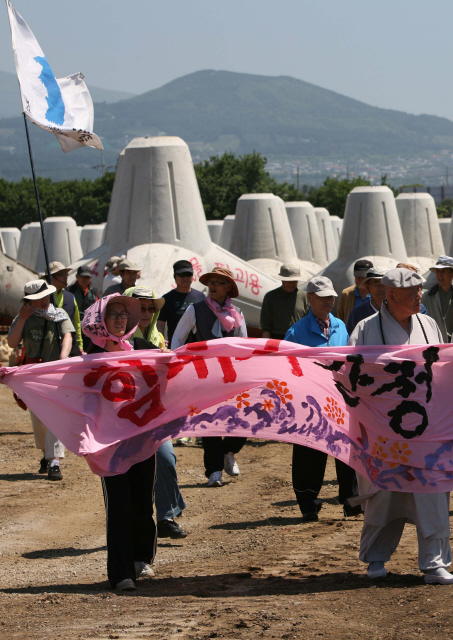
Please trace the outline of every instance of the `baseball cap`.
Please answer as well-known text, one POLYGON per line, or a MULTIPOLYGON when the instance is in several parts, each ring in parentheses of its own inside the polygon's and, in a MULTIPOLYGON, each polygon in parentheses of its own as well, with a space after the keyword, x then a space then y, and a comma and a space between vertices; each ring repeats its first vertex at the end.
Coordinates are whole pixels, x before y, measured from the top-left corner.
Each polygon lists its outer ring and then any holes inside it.
POLYGON ((177 275, 184 273, 189 273, 193 274, 193 266, 191 262, 187 260, 179 260, 173 264, 173 272, 176 276, 177 275))
POLYGON ((355 262, 354 267, 353 273, 354 277, 366 277, 367 271, 372 268, 373 268, 373 263, 368 260, 362 259, 355 262))
POLYGON ((92 275, 91 268, 87 265, 82 265, 78 267, 77 271, 77 275, 86 277, 87 276, 91 277, 92 275))
POLYGON ((307 293, 314 293, 321 297, 327 297, 332 296, 337 297, 337 294, 334 289, 331 281, 329 278, 322 276, 316 276, 308 281, 307 286, 307 293))

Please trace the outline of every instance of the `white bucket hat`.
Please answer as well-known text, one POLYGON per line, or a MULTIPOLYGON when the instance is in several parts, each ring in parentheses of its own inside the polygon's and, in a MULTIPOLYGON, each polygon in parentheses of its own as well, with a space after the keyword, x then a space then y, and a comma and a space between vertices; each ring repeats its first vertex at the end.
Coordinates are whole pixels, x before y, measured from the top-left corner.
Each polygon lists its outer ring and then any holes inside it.
POLYGON ((57 288, 52 285, 49 285, 45 280, 39 279, 37 280, 30 281, 24 285, 24 294, 23 298, 30 300, 37 300, 45 297, 55 292, 57 288))

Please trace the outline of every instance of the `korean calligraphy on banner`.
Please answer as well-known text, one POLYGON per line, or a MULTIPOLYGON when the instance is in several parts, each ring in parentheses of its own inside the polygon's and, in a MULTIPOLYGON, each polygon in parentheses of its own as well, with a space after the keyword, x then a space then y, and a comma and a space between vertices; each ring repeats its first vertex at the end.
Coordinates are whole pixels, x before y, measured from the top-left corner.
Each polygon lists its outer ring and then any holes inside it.
POLYGON ((124 472, 133 464, 150 456, 165 439, 183 436, 244 436, 298 443, 324 451, 349 464, 379 488, 387 490, 436 493, 453 489, 453 422, 450 417, 450 382, 453 371, 453 345, 432 346, 311 348, 276 340, 234 338, 187 345, 171 354, 149 351, 98 354, 66 360, 2 370, 3 380, 74 453, 85 456, 92 470, 102 476, 124 472))

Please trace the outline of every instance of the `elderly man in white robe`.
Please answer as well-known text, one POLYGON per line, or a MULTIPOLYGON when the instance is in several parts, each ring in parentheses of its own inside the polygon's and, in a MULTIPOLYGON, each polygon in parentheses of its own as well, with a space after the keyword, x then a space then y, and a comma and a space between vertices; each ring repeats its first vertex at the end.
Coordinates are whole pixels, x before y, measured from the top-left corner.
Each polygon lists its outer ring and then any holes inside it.
MULTIPOLYGON (((421 494, 386 491, 379 491, 364 478, 357 473, 360 496, 367 496, 365 503, 364 523, 361 538, 359 559, 368 564, 368 576, 372 579, 387 577, 386 563, 397 548, 406 522, 416 524, 419 550, 418 559, 420 570, 425 573, 425 583, 453 584, 453 575, 446 570, 452 559, 449 538, 450 534, 449 517, 449 493, 421 494)), ((405 268, 396 268, 389 271, 382 279, 386 296, 379 313, 358 323, 349 339, 348 346, 371 345, 438 344, 443 342, 441 332, 435 320, 427 316, 419 314, 421 302, 423 277, 405 268)))

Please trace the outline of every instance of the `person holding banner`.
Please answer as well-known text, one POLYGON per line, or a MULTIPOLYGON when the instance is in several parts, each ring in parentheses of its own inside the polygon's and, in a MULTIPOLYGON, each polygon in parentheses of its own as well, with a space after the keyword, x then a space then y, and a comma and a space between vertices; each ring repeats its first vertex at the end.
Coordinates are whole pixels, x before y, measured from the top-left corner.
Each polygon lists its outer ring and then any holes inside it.
MULTIPOLYGON (((285 340, 312 347, 331 346, 346 346, 348 335, 344 322, 331 314, 337 295, 329 278, 317 275, 307 282, 308 301, 311 307, 308 314, 293 325, 286 333, 285 340)), ((292 476, 293 487, 302 516, 302 522, 312 522, 318 520, 318 513, 321 508, 321 502, 318 497, 323 482, 327 458, 327 454, 303 445, 293 444, 292 476)), ((341 460, 335 459, 336 470, 339 486, 339 500, 343 507, 345 517, 357 515, 361 512, 360 507, 352 507, 348 504, 347 499, 357 495, 357 484, 355 471, 341 460)))
MULTIPOLYGON (((364 520, 360 545, 359 559, 368 564, 367 574, 372 579, 387 577, 385 565, 398 546, 406 521, 416 525, 419 551, 418 559, 420 570, 425 573, 425 583, 453 584, 453 575, 446 570, 452 560, 449 538, 450 534, 449 515, 449 493, 425 493, 421 494, 378 490, 363 477, 358 476, 361 501, 365 503, 364 520)), ((417 273, 405 268, 393 268, 380 280, 385 288, 385 299, 378 313, 359 322, 349 339, 349 346, 370 345, 442 344, 443 340, 441 332, 435 320, 426 315, 420 314, 423 278, 417 273)))
MULTIPOLYGON (((179 322, 174 332, 171 347, 173 351, 187 342, 197 342, 229 337, 247 337, 247 330, 244 318, 240 309, 232 304, 231 299, 238 296, 239 292, 232 272, 224 267, 215 267, 212 271, 201 275, 199 281, 209 287, 209 294, 207 298, 189 306, 179 322)), ((223 469, 229 476, 236 476, 240 474, 239 468, 234 456, 241 450, 247 439, 240 437, 202 437, 204 453, 205 474, 208 479, 208 486, 217 487, 222 486, 222 475, 223 469)))
MULTIPOLYGON (((12 348, 17 347, 22 340, 25 350, 24 364, 47 362, 68 358, 73 345, 73 336, 75 329, 65 310, 53 306, 50 302, 50 295, 56 291, 55 287, 49 284, 44 280, 35 280, 26 283, 24 289, 23 304, 19 313, 13 321, 8 336, 8 345, 12 348), (60 345, 60 334, 62 341, 60 345)), ((47 474, 48 480, 63 480, 60 468, 60 460, 64 458, 65 452, 64 446, 35 414, 30 410, 36 448, 41 449, 43 454, 40 464, 39 474, 47 474)))
MULTIPOLYGON (((152 577, 154 572, 151 566, 156 552, 156 527, 153 517, 154 488, 156 467, 155 460, 156 456, 152 455, 144 461, 134 464, 124 473, 101 478, 106 512, 107 544, 107 572, 111 587, 120 590, 134 590, 136 579, 140 577, 152 577)), ((87 353, 119 352, 134 349, 154 349, 158 347, 140 337, 133 338, 132 345, 129 341, 137 330, 141 315, 141 304, 137 298, 122 296, 116 293, 99 300, 86 310, 82 323, 82 330, 92 341, 87 353)))

